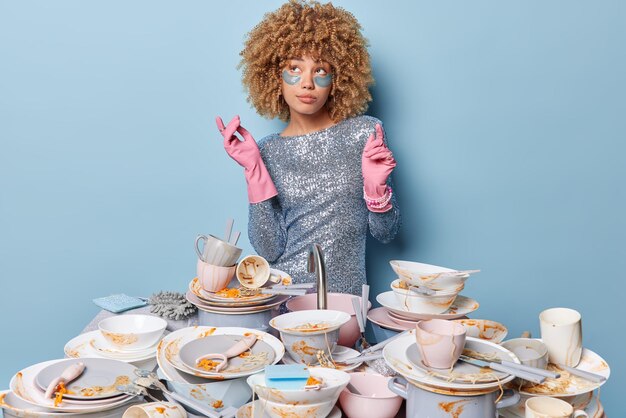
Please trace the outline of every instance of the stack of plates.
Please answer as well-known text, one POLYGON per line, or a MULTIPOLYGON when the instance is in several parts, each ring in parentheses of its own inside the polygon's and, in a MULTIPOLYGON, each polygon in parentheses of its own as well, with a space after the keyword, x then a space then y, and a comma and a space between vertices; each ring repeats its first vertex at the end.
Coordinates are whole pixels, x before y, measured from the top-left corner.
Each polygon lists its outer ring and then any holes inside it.
POLYGON ((104 411, 109 411, 127 405, 135 400, 134 396, 127 395, 117 390, 117 386, 131 383, 135 376, 134 371, 135 367, 121 361, 109 359, 86 358, 81 360, 86 366, 83 374, 66 386, 70 393, 63 395, 62 401, 58 406, 54 406, 54 399, 45 398, 45 390, 52 380, 60 376, 65 369, 78 361, 74 359, 54 360, 36 364, 20 371, 11 379, 10 386, 11 391, 4 396, 0 404, 7 412, 19 416, 20 411, 27 416, 30 412, 34 416, 61 413, 83 414, 104 411))
MULTIPOLYGON (((228 297, 226 292, 222 291, 215 293, 207 292, 202 288, 198 279, 194 278, 189 284, 189 289, 186 295, 187 300, 202 310, 208 312, 226 314, 239 315, 266 311, 278 306, 289 298, 289 296, 279 295, 259 294, 252 296, 242 296, 228 297)), ((237 294, 238 287, 224 290, 231 290, 233 294, 237 294)))
POLYGON ((113 359, 128 363, 132 363, 140 367, 146 368, 145 364, 155 358, 158 343, 148 348, 134 350, 124 349, 114 346, 105 339, 99 330, 96 330, 79 335, 68 342, 64 347, 64 351, 67 356, 73 358, 98 358, 113 359))

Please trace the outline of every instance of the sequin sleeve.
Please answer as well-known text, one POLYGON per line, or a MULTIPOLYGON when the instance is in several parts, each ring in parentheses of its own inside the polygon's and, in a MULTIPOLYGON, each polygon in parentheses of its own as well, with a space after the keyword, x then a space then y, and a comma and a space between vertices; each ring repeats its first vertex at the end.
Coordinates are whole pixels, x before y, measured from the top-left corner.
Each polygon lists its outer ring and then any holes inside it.
MULTIPOLYGON (((399 210, 395 194, 393 194, 391 198, 392 207, 389 211, 381 213, 373 212, 370 211, 368 217, 368 223, 370 232, 374 238, 385 244, 393 240, 399 230, 401 219, 399 210)), ((391 175, 388 180, 388 185, 393 188, 391 177, 391 175)))
POLYGON ((276 197, 254 204, 250 204, 249 209, 249 216, 248 233, 251 244, 257 253, 266 259, 271 263, 275 262, 284 252, 286 244, 286 231, 284 219, 280 206, 276 197))

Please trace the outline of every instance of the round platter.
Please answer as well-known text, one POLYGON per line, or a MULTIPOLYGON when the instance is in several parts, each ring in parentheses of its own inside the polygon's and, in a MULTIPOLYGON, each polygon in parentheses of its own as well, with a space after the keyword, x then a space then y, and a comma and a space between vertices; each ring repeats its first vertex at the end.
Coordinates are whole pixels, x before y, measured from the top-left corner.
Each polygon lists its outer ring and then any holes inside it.
POLYGON ((394 314, 401 319, 413 320, 440 319, 455 319, 460 318, 478 309, 479 303, 475 300, 466 296, 458 295, 450 308, 442 314, 434 314, 420 313, 407 311, 403 305, 398 301, 393 291, 388 291, 378 295, 376 299, 379 303, 390 311, 392 315, 394 314))

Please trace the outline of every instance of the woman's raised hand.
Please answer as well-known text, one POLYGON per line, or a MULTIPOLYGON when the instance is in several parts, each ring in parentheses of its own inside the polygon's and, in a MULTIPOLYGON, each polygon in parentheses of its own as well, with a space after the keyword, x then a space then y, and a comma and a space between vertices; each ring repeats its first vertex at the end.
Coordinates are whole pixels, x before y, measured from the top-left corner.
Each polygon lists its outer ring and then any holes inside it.
POLYGON ((375 133, 369 137, 364 148, 362 156, 362 171, 364 182, 364 197, 368 206, 369 210, 376 212, 385 212, 391 208, 391 188, 387 186, 387 179, 396 165, 396 162, 391 152, 384 142, 384 134, 381 124, 376 124, 375 129, 375 133))
POLYGON ((258 203, 277 195, 278 193, 266 167, 261 157, 260 151, 256 142, 250 133, 240 125, 240 118, 236 115, 225 127, 221 117, 217 116, 216 119, 217 126, 224 139, 224 147, 229 156, 245 169, 244 172, 248 187, 248 195, 250 203, 258 203), (241 141, 235 134, 236 131, 244 138, 241 141))

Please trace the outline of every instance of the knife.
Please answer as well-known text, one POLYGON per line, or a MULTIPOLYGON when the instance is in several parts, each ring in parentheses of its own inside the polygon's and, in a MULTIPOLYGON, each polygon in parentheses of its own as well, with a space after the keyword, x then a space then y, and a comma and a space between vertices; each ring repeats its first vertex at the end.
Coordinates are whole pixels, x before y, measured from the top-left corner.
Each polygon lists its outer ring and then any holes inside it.
POLYGON ((498 371, 512 375, 534 383, 539 384, 543 383, 546 379, 546 377, 518 369, 513 368, 502 365, 498 363, 484 361, 461 355, 459 360, 473 365, 479 367, 487 367, 492 369, 498 371))
POLYGON ((570 373, 570 374, 578 376, 595 383, 602 383, 607 380, 604 376, 590 372, 578 369, 561 364, 557 364, 557 368, 558 367, 570 373))
POLYGON ((515 363, 510 361, 498 359, 493 359, 492 362, 498 363, 504 366, 524 371, 530 372, 530 373, 550 378, 557 379, 560 377, 560 374, 549 370, 534 367, 522 364, 515 363))

